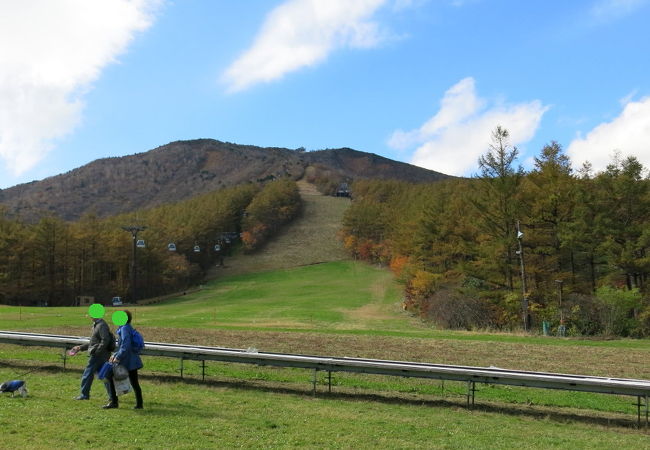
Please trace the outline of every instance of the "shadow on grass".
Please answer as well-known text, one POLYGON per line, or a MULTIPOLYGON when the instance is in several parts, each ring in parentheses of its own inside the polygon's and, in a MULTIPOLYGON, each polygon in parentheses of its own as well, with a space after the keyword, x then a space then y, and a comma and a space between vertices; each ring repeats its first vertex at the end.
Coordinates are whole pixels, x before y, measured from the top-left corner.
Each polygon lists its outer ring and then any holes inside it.
MULTIPOLYGON (((540 420, 548 420, 560 423, 576 422, 606 427, 639 428, 636 414, 625 417, 608 416, 601 412, 596 415, 589 415, 543 406, 488 403, 478 401, 472 406, 468 406, 464 395, 457 396, 460 400, 420 398, 407 398, 396 393, 392 395, 379 393, 353 392, 341 392, 344 388, 336 387, 340 392, 313 391, 311 383, 304 387, 294 385, 290 386, 256 380, 245 381, 239 380, 220 380, 190 378, 177 375, 140 373, 138 378, 159 383, 181 383, 197 386, 205 386, 267 392, 276 394, 299 395, 309 397, 328 398, 350 402, 359 401, 375 402, 390 405, 405 405, 435 408, 451 408, 508 415, 515 417, 524 416, 540 420)), ((171 408, 168 404, 153 403, 145 410, 147 415, 174 416, 185 413, 197 416, 212 417, 212 413, 208 411, 203 412, 190 404, 171 408)), ((52 373, 62 373, 64 367, 52 365, 38 366, 15 362, 0 362, 0 366, 22 370, 29 373, 40 371, 52 373)), ((649 431, 642 414, 641 430, 649 431)), ((64 370, 81 373, 84 369, 68 368, 64 370)))
MULTIPOLYGON (((279 386, 275 384, 257 381, 240 381, 232 380, 224 381, 192 379, 165 375, 167 376, 152 376, 153 379, 163 383, 173 383, 182 382, 186 384, 233 388, 252 391, 261 391, 280 394, 303 395, 307 397, 328 398, 346 401, 364 401, 381 403, 391 405, 400 405, 419 406, 435 408, 445 408, 466 409, 472 411, 503 414, 513 416, 526 416, 536 419, 549 420, 561 423, 579 422, 587 424, 609 427, 638 428, 636 415, 629 418, 600 415, 600 416, 585 415, 575 412, 553 410, 548 407, 523 405, 513 405, 489 403, 476 403, 472 406, 467 406, 466 397, 462 394, 457 401, 446 399, 408 398, 389 394, 356 392, 326 392, 317 390, 315 395, 311 386, 304 388, 297 386, 279 386)), ((640 429, 644 429, 643 421, 640 429)))

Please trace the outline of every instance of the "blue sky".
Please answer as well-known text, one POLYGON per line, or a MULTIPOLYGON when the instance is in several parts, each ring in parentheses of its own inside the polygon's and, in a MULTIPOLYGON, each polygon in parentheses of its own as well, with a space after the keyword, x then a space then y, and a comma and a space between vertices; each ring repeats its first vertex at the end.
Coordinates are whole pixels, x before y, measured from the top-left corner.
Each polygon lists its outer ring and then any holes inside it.
POLYGON ((349 147, 451 174, 469 176, 477 172, 477 158, 487 150, 491 132, 497 124, 508 129, 527 169, 544 144, 556 139, 579 168, 588 159, 596 172, 608 165, 615 151, 636 156, 650 168, 650 0, 501 1, 493 0, 24 0, 0 3, 0 189, 62 173, 99 158, 143 152, 176 140, 207 138, 252 145, 316 149, 349 147))

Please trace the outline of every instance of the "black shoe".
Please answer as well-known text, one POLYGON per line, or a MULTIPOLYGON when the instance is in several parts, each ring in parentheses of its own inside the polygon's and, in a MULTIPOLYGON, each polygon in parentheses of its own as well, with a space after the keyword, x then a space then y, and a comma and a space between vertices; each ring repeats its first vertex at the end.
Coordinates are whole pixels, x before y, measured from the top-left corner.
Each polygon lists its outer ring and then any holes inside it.
POLYGON ((143 405, 137 405, 132 408, 134 409, 143 409, 143 405))
POLYGON ((109 402, 109 403, 101 407, 104 409, 111 409, 118 408, 118 404, 111 402, 109 402))

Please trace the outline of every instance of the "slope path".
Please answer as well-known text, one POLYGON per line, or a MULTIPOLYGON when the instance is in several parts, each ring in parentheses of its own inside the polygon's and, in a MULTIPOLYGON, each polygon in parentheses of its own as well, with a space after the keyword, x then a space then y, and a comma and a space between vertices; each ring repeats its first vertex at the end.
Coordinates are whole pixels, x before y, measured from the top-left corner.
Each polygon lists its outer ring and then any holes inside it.
POLYGON ((297 182, 303 203, 303 213, 290 224, 285 227, 276 237, 267 243, 264 247, 252 254, 240 254, 225 258, 225 268, 216 267, 208 277, 211 278, 226 275, 232 275, 288 268, 325 262, 349 259, 337 237, 337 232, 341 226, 343 215, 350 202, 348 198, 340 198, 322 195, 313 184, 301 180, 297 182))

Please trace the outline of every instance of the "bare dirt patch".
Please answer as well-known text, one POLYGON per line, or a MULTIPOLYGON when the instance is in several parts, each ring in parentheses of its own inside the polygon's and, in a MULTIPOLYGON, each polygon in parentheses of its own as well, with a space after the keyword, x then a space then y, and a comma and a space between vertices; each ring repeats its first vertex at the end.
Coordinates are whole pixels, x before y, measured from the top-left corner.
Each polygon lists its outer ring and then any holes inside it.
POLYGON ((296 182, 301 195, 308 195, 321 196, 322 194, 320 193, 315 185, 306 181, 304 178, 296 182))
POLYGON ((387 311, 385 306, 377 303, 369 303, 361 307, 351 310, 346 310, 345 312, 352 320, 361 322, 379 320, 389 320, 394 319, 394 315, 387 311))

